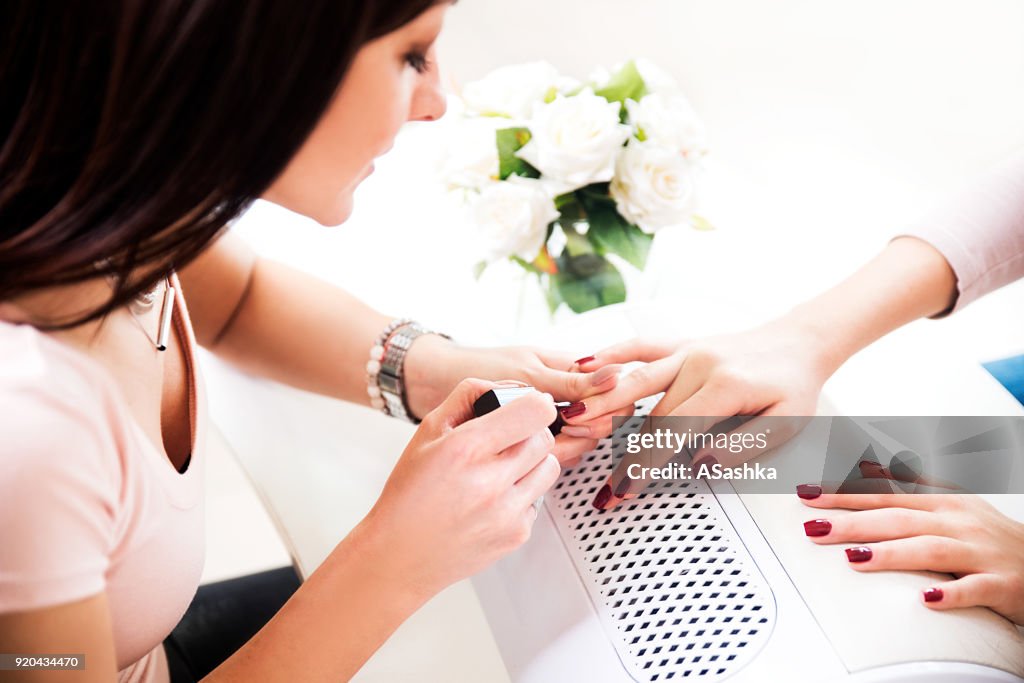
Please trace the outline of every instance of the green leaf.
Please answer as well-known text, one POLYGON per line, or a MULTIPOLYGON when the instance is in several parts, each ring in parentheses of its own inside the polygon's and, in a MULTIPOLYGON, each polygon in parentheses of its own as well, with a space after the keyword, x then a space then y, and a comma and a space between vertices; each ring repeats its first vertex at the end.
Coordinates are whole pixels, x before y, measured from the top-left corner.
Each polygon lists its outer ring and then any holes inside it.
POLYGON ((607 263, 607 261, 605 257, 594 252, 589 252, 575 256, 571 255, 567 257, 565 271, 579 278, 588 278, 601 272, 607 263))
POLYGON ((508 258, 521 267, 529 272, 535 273, 539 273, 541 272, 536 266, 531 263, 524 260, 518 256, 513 255, 508 258))
POLYGON ((588 238, 580 234, 571 224, 562 224, 562 228, 566 239, 565 253, 570 257, 575 257, 595 253, 595 249, 588 238))
POLYGON ((578 196, 573 193, 556 198, 556 207, 560 214, 556 221, 564 228, 562 230, 571 229, 573 224, 581 220, 585 220, 585 213, 583 207, 578 200, 578 196))
POLYGON ((528 128, 519 127, 503 129, 496 131, 496 141, 499 157, 499 179, 504 180, 513 175, 531 178, 540 178, 540 172, 526 161, 516 156, 515 153, 528 143, 531 138, 531 134, 528 128))
POLYGON ((595 183, 582 188, 576 191, 581 194, 581 198, 585 205, 590 206, 593 202, 615 205, 615 201, 610 192, 610 183, 604 182, 602 183, 595 183))
POLYGON ((619 256, 640 270, 644 269, 653 240, 653 236, 646 233, 636 226, 626 221, 612 204, 587 199, 585 206, 588 213, 590 227, 587 236, 601 254, 613 253, 619 256))
POLYGON ((603 97, 610 102, 617 102, 624 103, 628 98, 638 102, 647 94, 647 87, 634 61, 630 60, 615 74, 609 80, 607 84, 595 91, 596 95, 603 97))
POLYGON ((699 231, 714 231, 716 228, 705 218, 696 214, 693 214, 690 219, 691 225, 693 228, 699 231))
POLYGON ((550 103, 554 101, 557 97, 559 92, 557 87, 551 86, 545 95, 544 99, 544 103, 550 103))
POLYGON ((556 209, 561 212, 564 208, 575 202, 576 198, 574 192, 569 192, 555 197, 554 201, 556 209))
POLYGON ((577 314, 600 307, 625 301, 626 289, 624 281, 618 270, 604 258, 594 255, 586 255, 575 258, 568 258, 563 256, 560 260, 560 273, 551 277, 552 289, 557 290, 557 295, 577 314), (579 261, 585 262, 585 267, 581 267, 579 261))
POLYGON ((473 269, 474 277, 477 281, 480 279, 488 266, 489 265, 487 261, 481 261, 476 264, 473 269))

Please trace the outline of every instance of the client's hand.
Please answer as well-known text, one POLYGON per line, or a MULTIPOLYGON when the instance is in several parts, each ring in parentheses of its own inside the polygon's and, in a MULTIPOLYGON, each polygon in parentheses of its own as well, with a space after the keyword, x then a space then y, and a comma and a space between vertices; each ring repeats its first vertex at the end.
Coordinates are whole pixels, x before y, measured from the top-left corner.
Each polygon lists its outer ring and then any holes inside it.
POLYGON ((527 395, 482 417, 473 418, 473 401, 497 384, 471 379, 461 382, 440 407, 426 415, 391 474, 378 501, 363 522, 366 533, 387 559, 378 569, 396 584, 428 597, 456 581, 475 573, 528 540, 537 513, 532 504, 556 481, 561 469, 551 451, 555 443, 548 426, 557 416, 551 397, 540 393, 527 395))
POLYGON ((799 494, 803 503, 812 508, 844 508, 858 511, 851 514, 831 517, 826 515, 804 522, 805 533, 817 544, 850 544, 845 553, 850 567, 858 571, 901 570, 927 570, 953 574, 957 579, 940 583, 923 591, 922 600, 929 608, 940 610, 981 605, 989 607, 1017 624, 1024 625, 1024 524, 1008 518, 978 496, 963 494, 820 493, 820 487, 804 486, 799 494))
MULTIPOLYGON (((411 347, 405 361, 407 388, 411 409, 415 415, 423 415, 437 406, 460 381, 468 377, 478 377, 489 380, 516 380, 553 395, 556 401, 570 401, 574 404, 563 411, 563 418, 603 416, 590 407, 590 398, 615 388, 621 365, 610 361, 591 371, 580 372, 572 354, 526 347, 477 348, 458 345, 437 336, 423 336, 411 347)), ((622 404, 602 400, 601 407, 607 414, 608 432, 588 431, 584 437, 570 433, 559 435, 553 452, 564 465, 573 465, 581 455, 595 447, 598 439, 610 433, 610 414, 632 414, 633 401, 625 397, 622 404)))
MULTIPOLYGON (((821 386, 834 369, 827 361, 815 336, 799 326, 780 320, 749 331, 693 341, 655 341, 636 339, 605 349, 580 366, 580 370, 592 372, 608 365, 639 361, 645 363, 620 380, 614 389, 588 400, 588 414, 605 416, 606 423, 586 422, 587 416, 570 420, 571 424, 598 431, 610 430, 615 408, 663 391, 665 395, 650 414, 657 416, 717 417, 708 424, 694 424, 693 430, 706 430, 723 418, 739 415, 747 416, 814 415, 821 386)), ((607 510, 637 492, 629 490, 626 474, 627 461, 622 461, 595 499, 595 506, 607 510)), ((715 456, 725 467, 739 463, 723 461, 730 455, 700 451, 694 455, 695 462, 707 456, 715 456)), ((742 431, 756 432, 759 427, 755 419, 741 427, 742 431)), ((650 454, 665 459, 672 457, 671 450, 650 454)), ((751 458, 759 453, 749 448, 743 455, 751 458)), ((571 434, 584 435, 584 430, 569 429, 571 434)), ((656 468, 666 462, 651 462, 656 468)))

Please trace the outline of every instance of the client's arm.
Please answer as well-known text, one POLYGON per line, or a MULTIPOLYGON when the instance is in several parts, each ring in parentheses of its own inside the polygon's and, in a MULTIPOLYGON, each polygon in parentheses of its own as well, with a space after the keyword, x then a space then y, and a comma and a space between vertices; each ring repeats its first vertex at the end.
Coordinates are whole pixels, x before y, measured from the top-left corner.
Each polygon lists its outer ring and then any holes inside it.
MULTIPOLYGON (((971 190, 927 216, 919 225, 891 242, 881 253, 840 284, 802 304, 775 321, 746 332, 681 344, 632 341, 600 352, 581 369, 593 371, 605 364, 640 360, 649 363, 620 381, 616 390, 588 401, 595 415, 606 412, 606 406, 666 391, 653 414, 703 417, 741 415, 813 415, 822 385, 850 356, 892 330, 921 317, 946 315, 996 287, 1024 276, 1024 155, 1019 156, 971 190)), ((609 483, 612 495, 601 493, 600 507, 614 507, 622 498, 614 494, 624 475, 618 471, 609 483)), ((581 435, 587 431, 586 417, 572 420, 572 434, 581 435)))

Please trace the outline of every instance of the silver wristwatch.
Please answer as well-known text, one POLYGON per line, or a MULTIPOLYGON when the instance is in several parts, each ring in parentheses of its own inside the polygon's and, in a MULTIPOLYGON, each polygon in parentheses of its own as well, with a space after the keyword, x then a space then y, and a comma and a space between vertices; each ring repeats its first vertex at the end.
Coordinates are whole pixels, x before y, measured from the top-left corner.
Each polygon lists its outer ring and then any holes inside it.
POLYGON ((388 333, 381 346, 383 350, 379 363, 379 369, 376 374, 376 385, 379 390, 380 399, 384 404, 380 407, 386 414, 418 424, 420 420, 414 417, 409 407, 404 377, 404 364, 407 352, 416 339, 425 334, 435 334, 450 339, 448 335, 431 331, 412 321, 401 321, 398 325, 388 333))

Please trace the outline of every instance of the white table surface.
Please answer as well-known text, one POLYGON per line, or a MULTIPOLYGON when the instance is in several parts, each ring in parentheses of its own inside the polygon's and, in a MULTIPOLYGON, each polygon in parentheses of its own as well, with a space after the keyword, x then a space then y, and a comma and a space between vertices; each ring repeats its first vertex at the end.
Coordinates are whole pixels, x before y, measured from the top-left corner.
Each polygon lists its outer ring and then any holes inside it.
MULTIPOLYGON (((722 0, 594 0, 585 6, 566 0, 521 0, 515 3, 467 2, 452 9, 440 52, 450 83, 462 83, 500 64, 544 58, 577 77, 585 77, 594 65, 647 55, 677 76, 708 126, 713 151, 701 189, 702 212, 719 228, 710 234, 679 230, 658 234, 648 273, 632 283, 637 306, 561 321, 557 331, 546 330, 543 317, 514 314, 519 298, 498 268, 477 285, 470 274, 477 257, 463 246, 465 225, 443 196, 434 171, 443 148, 445 124, 412 125, 358 193, 356 213, 346 226, 329 231, 266 203, 258 203, 235 228, 263 252, 344 286, 384 311, 415 317, 473 343, 525 339, 563 346, 585 355, 618 338, 669 327, 689 335, 742 328, 776 314, 836 281, 874 253, 904 223, 1024 142, 1024 41, 1024 6, 1014 0, 867 2, 722 0), (392 287, 381 277, 382 262, 404 278, 392 287)), ((368 509, 410 434, 409 428, 364 410, 247 378, 206 360, 212 414, 261 494, 302 571, 309 574, 368 509)), ((977 363, 1024 349, 1024 287, 1020 282, 946 320, 918 322, 856 356, 828 383, 828 398, 845 414, 1021 414, 1021 408, 977 363)), ((508 678, 468 581, 448 589, 404 625, 359 673, 359 680, 500 681, 508 678)), ((1012 514, 1019 498, 999 502, 1012 514)))

